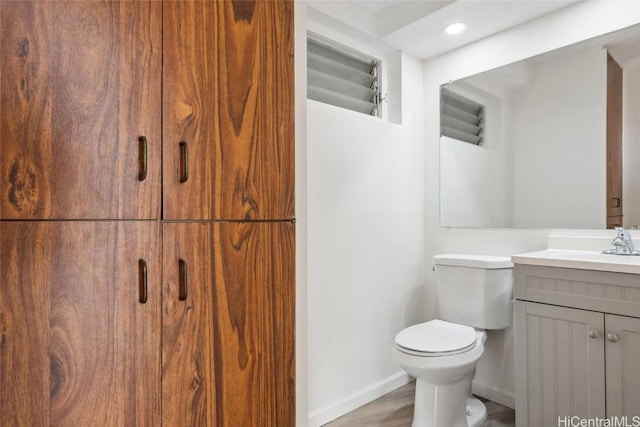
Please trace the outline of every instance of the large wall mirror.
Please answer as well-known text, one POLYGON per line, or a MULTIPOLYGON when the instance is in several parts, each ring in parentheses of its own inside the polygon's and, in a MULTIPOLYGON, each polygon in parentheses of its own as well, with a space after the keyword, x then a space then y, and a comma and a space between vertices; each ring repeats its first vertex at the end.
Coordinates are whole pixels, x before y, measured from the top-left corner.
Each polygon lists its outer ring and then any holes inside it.
POLYGON ((440 225, 449 227, 562 228, 607 229, 607 210, 617 206, 621 215, 614 220, 631 229, 640 225, 640 24, 628 28, 450 83, 441 87, 440 187, 440 225), (616 83, 622 96, 620 111, 611 105, 612 65, 619 68, 622 79, 616 83), (621 168, 621 189, 617 197, 608 196, 607 174, 621 168), (607 156, 615 156, 615 149, 621 150, 620 165, 608 166, 607 156), (608 148, 607 137, 621 140, 617 148, 608 148), (618 116, 618 127, 611 125, 611 115, 618 116), (465 123, 475 117, 480 123, 465 123), (469 139, 463 133, 472 133, 469 139))

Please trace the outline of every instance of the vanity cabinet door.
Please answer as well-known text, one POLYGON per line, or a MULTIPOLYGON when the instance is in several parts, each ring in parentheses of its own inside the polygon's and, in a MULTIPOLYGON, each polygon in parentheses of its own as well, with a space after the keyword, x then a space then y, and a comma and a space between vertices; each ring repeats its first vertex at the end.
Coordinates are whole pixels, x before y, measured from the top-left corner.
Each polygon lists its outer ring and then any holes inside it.
POLYGON ((516 301, 515 337, 516 379, 516 421, 519 426, 557 425, 558 417, 577 416, 584 418, 605 417, 605 365, 604 314, 595 312, 521 301, 516 301))
POLYGON ((605 319, 606 331, 606 376, 607 416, 626 416, 630 417, 640 415, 640 365, 637 360, 640 353, 640 319, 614 315, 606 315, 605 319))

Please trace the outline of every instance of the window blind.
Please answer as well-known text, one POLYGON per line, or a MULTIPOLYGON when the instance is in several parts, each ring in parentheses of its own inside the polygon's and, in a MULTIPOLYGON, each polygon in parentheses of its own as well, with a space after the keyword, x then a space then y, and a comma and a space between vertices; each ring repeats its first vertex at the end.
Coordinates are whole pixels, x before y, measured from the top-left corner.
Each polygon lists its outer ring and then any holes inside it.
POLYGON ((442 86, 441 91, 440 114, 440 122, 441 136, 445 136, 478 145, 480 145, 484 142, 485 110, 484 106, 452 91, 442 86))
POLYGON ((308 83, 307 94, 308 98, 321 102, 375 116, 379 116, 379 62, 373 59, 361 57, 341 51, 335 47, 327 45, 312 39, 307 39, 307 66, 308 70, 307 79, 308 83))

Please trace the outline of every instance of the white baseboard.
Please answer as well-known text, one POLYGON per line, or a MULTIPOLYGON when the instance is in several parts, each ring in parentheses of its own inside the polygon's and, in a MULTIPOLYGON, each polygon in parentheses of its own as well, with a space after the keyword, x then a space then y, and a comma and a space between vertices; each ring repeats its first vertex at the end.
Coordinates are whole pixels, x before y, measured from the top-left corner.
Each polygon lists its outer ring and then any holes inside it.
POLYGON ((472 392, 477 395, 515 410, 515 395, 511 392, 506 391, 502 389, 492 388, 485 385, 474 382, 472 384, 472 392))
POLYGON ((364 405, 410 382, 413 378, 404 372, 399 372, 395 374, 383 379, 320 408, 309 412, 308 423, 308 427, 319 427, 364 405))

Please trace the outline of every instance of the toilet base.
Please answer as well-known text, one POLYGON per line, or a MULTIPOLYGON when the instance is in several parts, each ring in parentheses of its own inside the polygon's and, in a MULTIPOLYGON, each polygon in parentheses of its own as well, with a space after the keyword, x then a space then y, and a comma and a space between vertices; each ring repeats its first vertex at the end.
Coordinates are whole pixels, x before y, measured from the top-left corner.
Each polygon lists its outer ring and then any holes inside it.
POLYGON ((485 406, 479 399, 475 398, 467 399, 467 423, 469 427, 477 427, 486 420, 487 415, 487 411, 485 406))
POLYGON ((462 379, 452 383, 438 384, 427 383, 417 378, 416 383, 416 391, 412 427, 437 427, 441 426, 454 427, 476 427, 486 420, 487 413, 485 405, 471 394, 471 381, 475 373, 475 368, 462 379))

